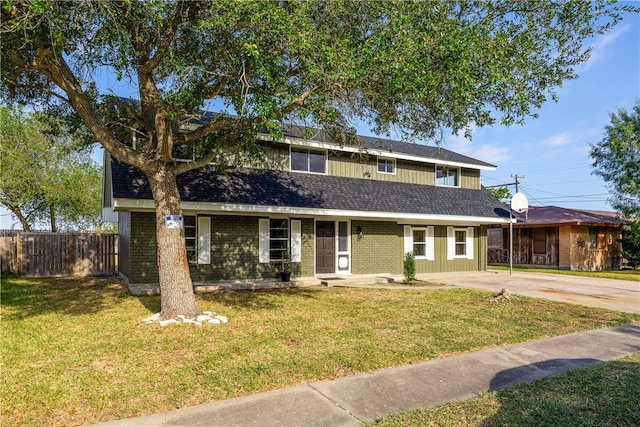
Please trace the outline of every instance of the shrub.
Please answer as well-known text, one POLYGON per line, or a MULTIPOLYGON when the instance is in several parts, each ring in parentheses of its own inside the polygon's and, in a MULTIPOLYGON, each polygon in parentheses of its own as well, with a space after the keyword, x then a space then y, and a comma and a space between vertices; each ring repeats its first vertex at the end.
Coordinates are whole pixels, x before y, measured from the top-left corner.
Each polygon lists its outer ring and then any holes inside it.
POLYGON ((403 268, 405 282, 412 283, 416 278, 416 273, 415 256, 413 252, 407 252, 404 257, 404 270, 403 268))

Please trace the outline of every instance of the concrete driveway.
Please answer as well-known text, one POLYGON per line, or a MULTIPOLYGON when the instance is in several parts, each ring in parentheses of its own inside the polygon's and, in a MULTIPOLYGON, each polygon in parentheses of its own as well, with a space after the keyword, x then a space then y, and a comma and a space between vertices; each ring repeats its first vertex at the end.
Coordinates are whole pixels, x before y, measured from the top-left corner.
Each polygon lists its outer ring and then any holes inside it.
POLYGON ((507 288, 511 294, 547 299, 551 300, 640 314, 640 281, 630 281, 584 277, 556 274, 520 272, 514 272, 511 276, 508 271, 491 270, 486 272, 439 273, 417 275, 419 279, 450 284, 461 287, 488 290, 498 292, 503 288, 507 288))

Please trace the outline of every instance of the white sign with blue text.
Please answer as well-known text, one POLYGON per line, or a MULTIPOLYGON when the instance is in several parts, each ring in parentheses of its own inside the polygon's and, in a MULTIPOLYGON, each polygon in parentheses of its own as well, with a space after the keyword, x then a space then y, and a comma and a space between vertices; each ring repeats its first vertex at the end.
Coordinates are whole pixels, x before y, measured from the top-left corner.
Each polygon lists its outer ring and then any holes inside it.
POLYGON ((183 217, 180 215, 170 215, 165 217, 166 221, 166 228, 169 229, 182 229, 183 227, 183 217))

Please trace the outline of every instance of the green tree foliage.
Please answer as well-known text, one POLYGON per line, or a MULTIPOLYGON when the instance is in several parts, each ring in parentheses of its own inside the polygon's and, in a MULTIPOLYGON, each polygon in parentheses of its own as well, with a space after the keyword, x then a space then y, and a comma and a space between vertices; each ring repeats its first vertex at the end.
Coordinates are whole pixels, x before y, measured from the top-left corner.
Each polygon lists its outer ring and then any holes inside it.
POLYGON ((615 113, 610 114, 611 122, 605 128, 605 133, 603 139, 591 148, 590 154, 593 160, 594 173, 602 177, 606 183, 611 194, 609 201, 612 207, 618 212, 628 217, 640 217, 640 99, 630 113, 621 108, 615 113))
POLYGON ((399 129, 407 139, 437 138, 445 130, 455 131, 496 123, 521 123, 548 99, 556 99, 556 89, 566 80, 576 78, 575 67, 589 58, 584 44, 592 35, 608 31, 632 5, 615 6, 609 1, 532 2, 528 0, 500 0, 479 2, 445 0, 437 1, 126 1, 63 2, 50 0, 4 0, 0 28, 2 39, 2 93, 28 103, 68 103, 95 137, 114 158, 140 169, 148 178, 156 208, 158 259, 163 317, 197 314, 182 232, 163 229, 164 216, 181 213, 176 176, 239 152, 244 160, 260 159, 261 151, 255 137, 257 130, 266 130, 276 139, 282 136, 282 124, 294 123, 324 128, 336 142, 350 143, 355 123, 365 120, 381 135, 399 129), (96 90, 104 73, 112 74, 135 89, 137 102, 126 101, 96 90), (200 118, 202 108, 228 113, 210 116, 197 127, 184 125, 200 118), (195 157, 191 163, 175 162, 175 150, 186 150, 195 157), (118 138, 125 131, 137 138, 136 150, 118 138))
POLYGON ((17 108, 0 107, 0 201, 19 221, 24 231, 30 231, 39 225, 49 224, 52 231, 62 228, 67 229, 81 229, 94 228, 100 223, 101 205, 101 168, 90 159, 90 153, 88 149, 78 151, 80 142, 70 135, 67 128, 58 118, 26 113, 17 108))
POLYGON ((496 187, 492 188, 487 188, 488 191, 497 199, 503 202, 507 202, 506 201, 511 199, 512 195, 508 187, 496 187))

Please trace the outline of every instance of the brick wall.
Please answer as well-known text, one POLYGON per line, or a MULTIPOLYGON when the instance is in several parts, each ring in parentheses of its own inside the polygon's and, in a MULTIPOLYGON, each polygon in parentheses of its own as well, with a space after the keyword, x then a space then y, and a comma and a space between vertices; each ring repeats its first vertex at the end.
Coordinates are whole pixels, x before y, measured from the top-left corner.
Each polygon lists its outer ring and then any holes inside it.
POLYGON ((402 273, 402 254, 403 228, 394 222, 372 221, 352 221, 352 274, 374 274, 381 273, 398 274, 402 273), (361 227, 363 236, 360 240, 358 237, 358 227, 361 227))
POLYGON ((129 255, 130 264, 128 278, 131 283, 158 283, 157 251, 155 221, 155 213, 151 212, 132 212, 130 216, 130 227, 131 235, 129 243, 130 257, 129 255))

